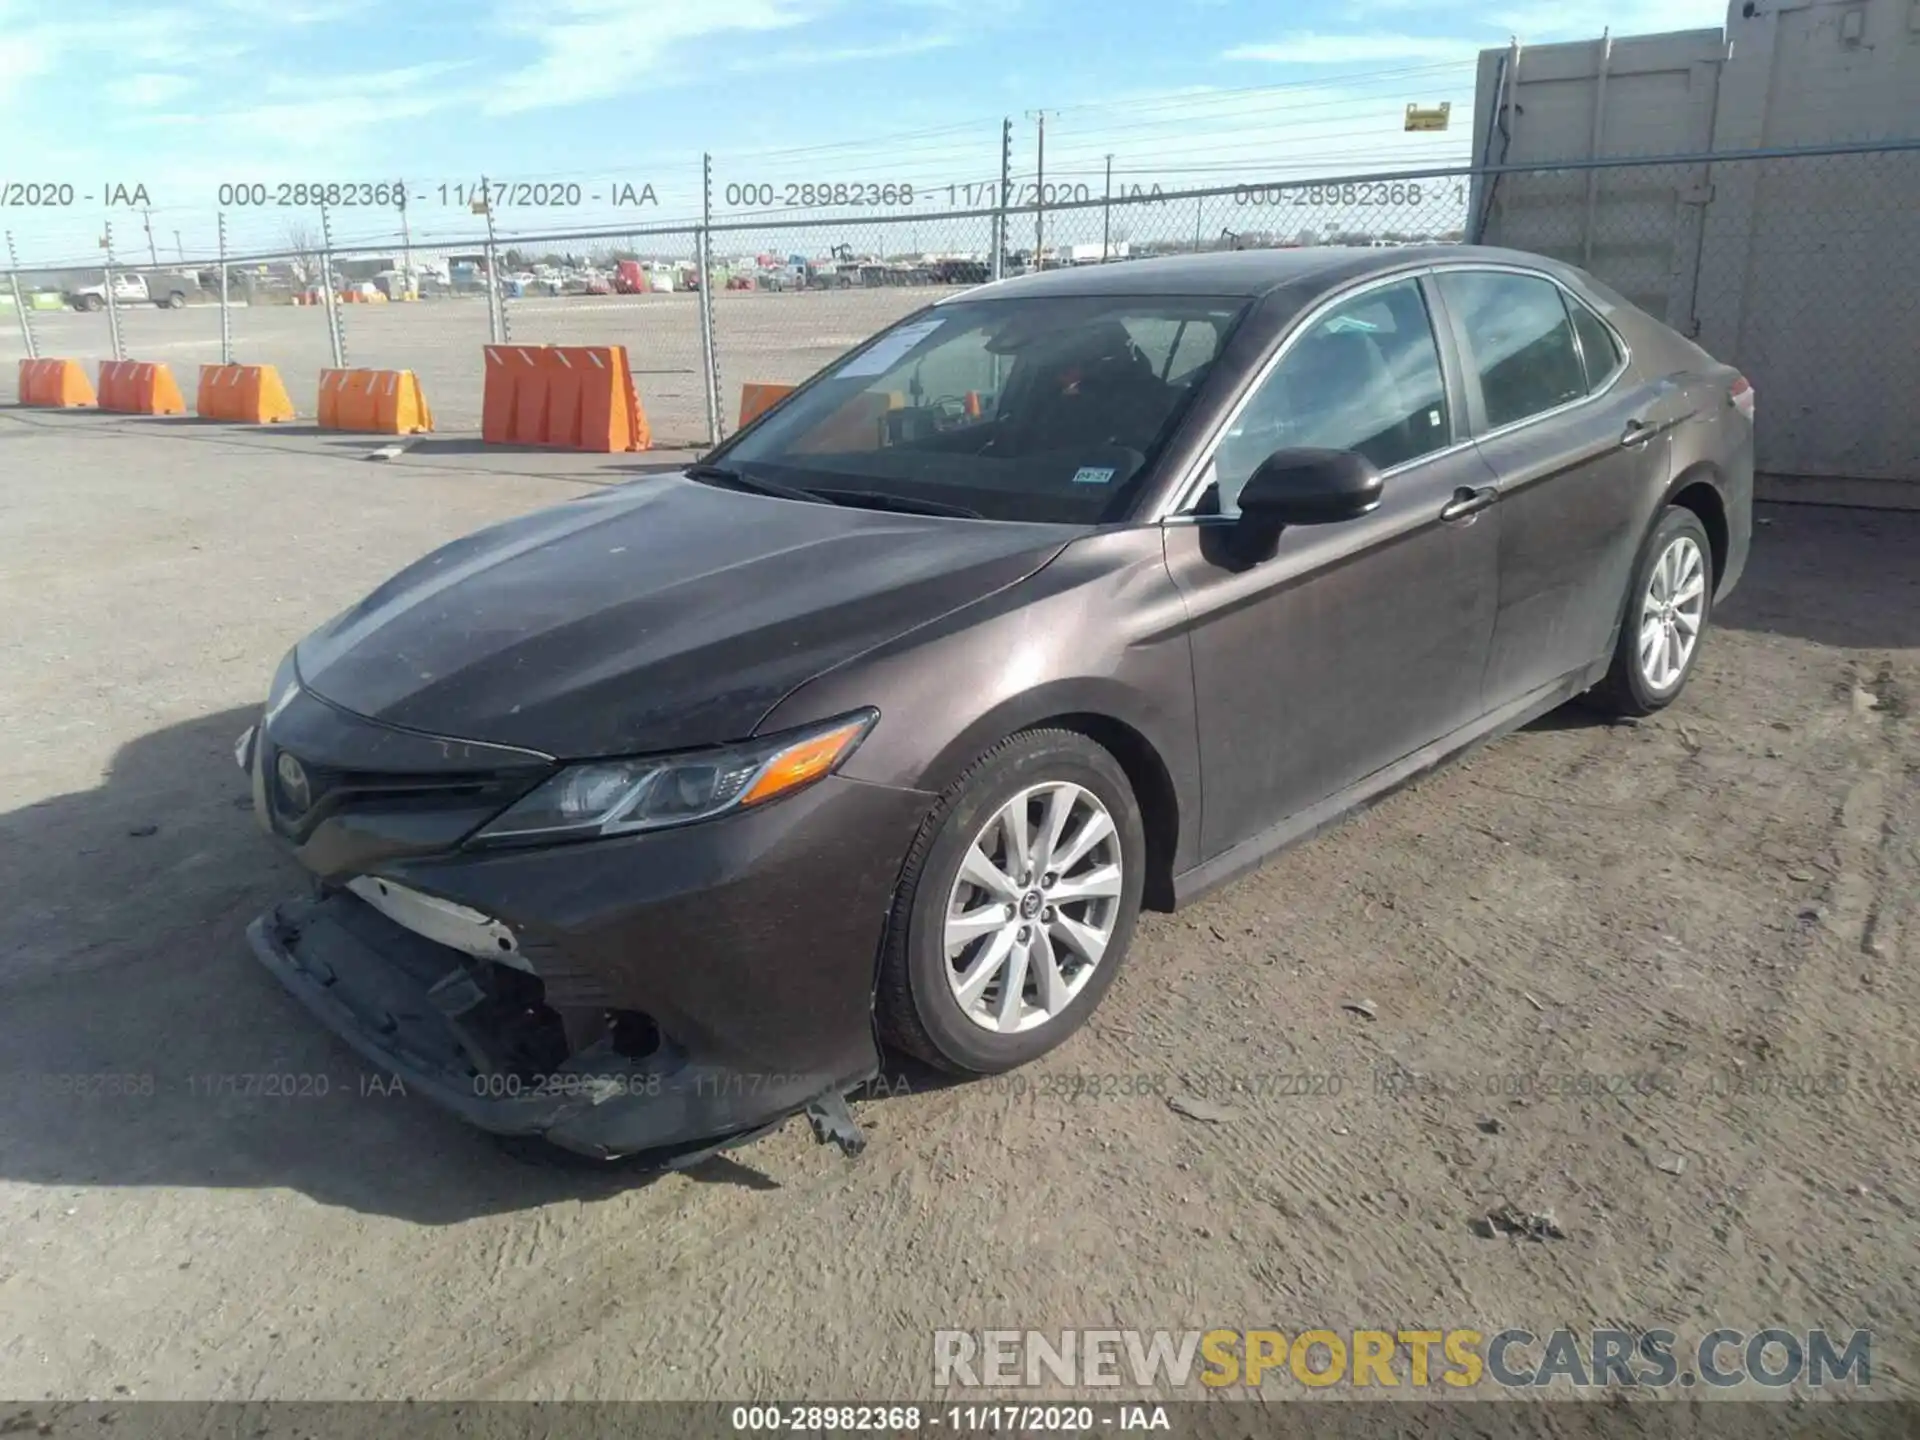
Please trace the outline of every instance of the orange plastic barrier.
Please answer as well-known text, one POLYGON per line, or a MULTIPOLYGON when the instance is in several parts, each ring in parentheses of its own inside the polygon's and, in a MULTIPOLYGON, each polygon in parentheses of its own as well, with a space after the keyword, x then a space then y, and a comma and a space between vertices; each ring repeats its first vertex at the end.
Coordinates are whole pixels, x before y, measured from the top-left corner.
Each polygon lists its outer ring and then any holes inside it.
POLYGON ((899 392, 862 392, 852 396, 839 409, 828 416, 810 431, 805 438, 794 442, 794 449, 804 453, 864 452, 881 448, 885 435, 885 422, 888 412, 905 408, 906 396, 899 392))
POLYGON ((270 365, 202 365, 196 401, 196 410, 200 417, 249 423, 275 423, 293 419, 295 413, 276 368, 270 365))
POLYGON ((325 369, 321 370, 317 419, 322 428, 390 434, 414 434, 433 430, 432 417, 417 376, 411 370, 325 369))
POLYGON ((743 428, 794 390, 797 386, 786 384, 748 382, 743 385, 738 427, 743 428))
POLYGON ((24 406, 39 406, 65 408, 88 406, 95 403, 95 394, 79 361, 65 359, 19 360, 18 383, 18 403, 24 406))
POLYGON ((185 413, 184 401, 167 364, 125 360, 99 362, 98 403, 102 411, 154 415, 180 415, 185 413))
POLYGON ((488 443, 548 446, 604 453, 647 450, 651 445, 650 429, 636 392, 625 346, 488 345, 485 349, 482 439, 488 443))

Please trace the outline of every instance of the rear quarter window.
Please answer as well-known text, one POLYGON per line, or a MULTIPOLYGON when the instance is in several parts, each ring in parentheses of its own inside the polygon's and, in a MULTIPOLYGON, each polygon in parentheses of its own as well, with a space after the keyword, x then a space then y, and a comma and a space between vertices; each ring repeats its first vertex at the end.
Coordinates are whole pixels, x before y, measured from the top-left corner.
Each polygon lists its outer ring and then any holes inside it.
POLYGON ((1624 355, 1612 331, 1593 310, 1577 299, 1569 299, 1568 304, 1580 344, 1589 390, 1598 390, 1618 372, 1624 362, 1624 355))

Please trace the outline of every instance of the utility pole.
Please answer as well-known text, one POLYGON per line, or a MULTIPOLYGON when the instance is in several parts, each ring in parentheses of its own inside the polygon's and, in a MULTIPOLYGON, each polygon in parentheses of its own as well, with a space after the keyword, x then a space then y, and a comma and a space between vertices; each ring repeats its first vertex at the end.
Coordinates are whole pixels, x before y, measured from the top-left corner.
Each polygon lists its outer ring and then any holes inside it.
POLYGON ((990 267, 990 279, 997 280, 1003 278, 1005 254, 1007 249, 1007 210, 1010 198, 1010 173, 1013 137, 1013 123, 1010 117, 1002 120, 999 190, 992 225, 992 253, 990 267))
POLYGON ((1035 239, 1034 270, 1043 269, 1044 236, 1044 151, 1046 110, 1027 111, 1029 117, 1035 119, 1037 126, 1035 239))
POLYGON ((1111 206, 1112 202, 1112 185, 1113 155, 1109 152, 1105 157, 1105 200, 1103 206, 1102 264, 1109 260, 1111 206))
POLYGON ((176 241, 176 250, 178 262, 184 265, 185 261, 184 247, 179 229, 175 229, 173 233, 176 241))
POLYGON ((150 262, 154 269, 158 269, 157 253, 154 240, 149 210, 143 208, 142 212, 143 220, 150 256, 150 262))

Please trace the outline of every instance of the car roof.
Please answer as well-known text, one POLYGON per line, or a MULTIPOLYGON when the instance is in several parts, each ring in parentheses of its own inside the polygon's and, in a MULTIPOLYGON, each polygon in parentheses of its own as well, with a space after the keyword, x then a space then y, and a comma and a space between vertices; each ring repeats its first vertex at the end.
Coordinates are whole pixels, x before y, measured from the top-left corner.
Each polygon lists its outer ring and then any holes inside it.
POLYGON ((1329 288, 1376 274, 1440 263, 1482 262, 1520 265, 1554 274, 1561 268, 1535 255, 1494 247, 1449 244, 1407 246, 1326 246, 1187 254, 1069 267, 1009 278, 964 292, 954 299, 1018 298, 1060 295, 1184 295, 1256 298, 1286 287, 1329 288))

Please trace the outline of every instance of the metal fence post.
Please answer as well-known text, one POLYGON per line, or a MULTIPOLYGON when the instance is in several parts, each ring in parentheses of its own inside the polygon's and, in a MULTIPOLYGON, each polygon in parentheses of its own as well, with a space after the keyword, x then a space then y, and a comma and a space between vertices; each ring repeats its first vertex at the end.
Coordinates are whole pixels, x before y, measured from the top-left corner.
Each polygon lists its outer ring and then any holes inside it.
POLYGON ((507 319, 504 293, 501 289, 496 244, 494 219, 491 202, 490 182, 486 176, 481 176, 481 205, 486 227, 486 237, 484 249, 487 271, 488 313, 491 343, 499 344, 507 343, 507 319))
POLYGON ((323 244, 320 258, 322 277, 323 304, 326 311, 334 369, 345 368, 344 323, 339 313, 339 299, 335 292, 331 256, 330 216, 324 203, 320 208, 323 244))
POLYGON ((1036 272, 1044 270, 1044 235, 1045 211, 1044 166, 1045 124, 1046 113, 1044 109, 1033 113, 1037 125, 1036 179, 1035 194, 1035 248, 1032 269, 1036 272))
POLYGON ((696 262, 698 270, 698 295, 707 419, 707 441, 715 445, 724 438, 723 412, 720 402, 720 387, 712 294, 713 274, 711 239, 711 211, 712 167, 710 154, 703 154, 702 221, 696 236, 696 262))
POLYGON ((226 234, 224 211, 217 213, 217 226, 221 346, 221 365, 232 365, 232 338, 229 289, 229 273, 226 261, 226 234))
POLYGON ((38 359, 38 350, 29 312, 24 302, 19 284, 17 252, 12 232, 8 231, 5 236, 9 263, 9 275, 14 303, 20 326, 27 359, 38 359))
POLYGON ((117 361, 124 359, 114 282, 111 222, 105 222, 101 244, 106 253, 106 262, 103 270, 104 290, 108 315, 113 358, 117 361))
POLYGON ((997 280, 1003 278, 1006 246, 1007 208, 1009 203, 1012 138, 1012 121, 1009 116, 1003 120, 1001 143, 1000 176, 998 193, 991 227, 992 254, 990 264, 990 279, 997 280))
MULTIPOLYGON (((1589 158, 1598 159, 1601 154, 1604 136, 1607 84, 1612 61, 1613 45, 1610 27, 1606 27, 1601 38, 1598 61, 1589 158)), ((1594 226, 1598 202, 1600 172, 1597 167, 1587 171, 1581 266, 1591 270, 1593 262, 1594 226)))
POLYGON ((1106 263, 1110 257, 1113 155, 1109 152, 1105 158, 1105 188, 1102 215, 1102 248, 1101 257, 1102 263, 1106 263))

